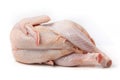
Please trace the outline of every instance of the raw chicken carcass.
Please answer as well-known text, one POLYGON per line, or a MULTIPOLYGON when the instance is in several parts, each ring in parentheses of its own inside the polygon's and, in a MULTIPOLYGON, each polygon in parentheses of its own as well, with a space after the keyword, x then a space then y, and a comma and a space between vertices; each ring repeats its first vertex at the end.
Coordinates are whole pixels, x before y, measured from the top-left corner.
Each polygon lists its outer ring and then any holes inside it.
POLYGON ((46 23, 51 19, 47 16, 37 16, 39 17, 28 18, 24 19, 17 23, 13 29, 12 29, 10 37, 12 45, 12 49, 14 57, 15 57, 16 61, 24 63, 31 64, 36 63, 53 65, 68 66, 93 66, 100 65, 104 67, 110 67, 112 63, 111 59, 100 50, 96 47, 94 40, 93 40, 85 29, 78 24, 74 22, 67 20, 60 21, 52 23, 46 23))

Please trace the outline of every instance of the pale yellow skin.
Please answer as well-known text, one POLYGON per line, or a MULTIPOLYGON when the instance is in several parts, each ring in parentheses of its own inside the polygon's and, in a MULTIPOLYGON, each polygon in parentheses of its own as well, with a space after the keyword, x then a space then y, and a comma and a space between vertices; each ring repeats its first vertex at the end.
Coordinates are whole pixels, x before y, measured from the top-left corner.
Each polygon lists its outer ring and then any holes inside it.
MULTIPOLYGON (((85 37, 85 40, 91 43, 92 46, 95 46, 95 44, 93 40, 89 35, 85 29, 76 23, 72 22, 73 21, 65 20, 47 24, 41 24, 47 22, 51 19, 47 16, 38 16, 40 17, 28 18, 22 20, 18 23, 15 26, 12 30, 10 36, 12 45, 13 53, 15 57, 16 60, 20 62, 29 64, 34 63, 42 63, 47 64, 54 65, 54 64, 62 66, 88 66, 101 65, 104 67, 108 67, 112 64, 111 63, 110 61, 110 65, 106 65, 106 61, 110 60, 109 59, 108 56, 106 59, 106 55, 102 55, 96 51, 90 52, 89 53, 90 47, 88 51, 83 50, 80 48, 82 45, 80 47, 76 46, 59 33, 54 30, 51 29, 51 27, 59 27, 58 31, 59 30, 64 31, 65 29, 67 30, 71 27, 78 27, 78 30, 82 32, 82 33, 85 37), (82 54, 85 53, 87 54, 82 54), (104 64, 102 63, 105 62, 104 64)), ((84 48, 85 46, 87 47, 87 45, 83 45, 84 48)), ((77 38, 76 36, 75 38, 77 38)), ((73 42, 75 42, 74 40, 73 42)), ((88 48, 85 48, 86 49, 88 48)))

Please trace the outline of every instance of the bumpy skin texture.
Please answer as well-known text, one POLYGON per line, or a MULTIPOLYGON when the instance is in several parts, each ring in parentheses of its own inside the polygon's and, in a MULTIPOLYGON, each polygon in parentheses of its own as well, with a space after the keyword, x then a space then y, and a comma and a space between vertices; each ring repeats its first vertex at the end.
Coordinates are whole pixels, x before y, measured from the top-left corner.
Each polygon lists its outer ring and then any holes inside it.
POLYGON ((12 45, 12 50, 16 61, 29 64, 36 63, 53 65, 68 66, 93 66, 100 65, 104 67, 110 67, 111 63, 112 63, 110 59, 101 51, 95 46, 95 42, 94 41, 90 36, 86 30, 78 24, 74 22, 67 20, 60 21, 52 23, 42 24, 49 21, 51 19, 47 16, 37 16, 39 17, 27 18, 22 20, 15 25, 12 30, 10 36, 11 41, 12 45))

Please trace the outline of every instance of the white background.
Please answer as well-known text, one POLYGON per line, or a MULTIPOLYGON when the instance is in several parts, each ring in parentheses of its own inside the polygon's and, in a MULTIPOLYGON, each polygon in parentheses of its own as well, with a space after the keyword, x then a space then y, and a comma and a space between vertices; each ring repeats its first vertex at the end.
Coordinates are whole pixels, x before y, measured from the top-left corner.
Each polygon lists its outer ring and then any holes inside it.
POLYGON ((0 80, 43 80, 41 79, 48 80, 78 80, 107 80, 119 80, 120 78, 120 46, 119 48, 120 42, 120 1, 118 0, 0 0, 0 55, 0 80), (9 38, 10 32, 15 23, 22 19, 22 18, 42 15, 45 14, 51 17, 52 21, 60 20, 65 19, 69 19, 74 21, 82 25, 90 34, 94 39, 96 42, 97 46, 107 54, 113 61, 113 65, 109 68, 103 69, 105 68, 91 67, 79 67, 75 68, 63 67, 53 67, 49 66, 33 65, 26 65, 15 62, 15 61, 12 54, 11 49, 10 39, 9 38))

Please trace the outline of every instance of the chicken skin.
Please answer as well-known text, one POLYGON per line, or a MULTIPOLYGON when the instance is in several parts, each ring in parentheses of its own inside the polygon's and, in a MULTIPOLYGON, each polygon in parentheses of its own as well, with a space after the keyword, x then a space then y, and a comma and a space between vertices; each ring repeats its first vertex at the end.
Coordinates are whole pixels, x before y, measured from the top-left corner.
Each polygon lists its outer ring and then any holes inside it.
POLYGON ((32 64, 35 63, 52 65, 67 66, 95 66, 110 67, 112 63, 111 59, 103 52, 97 48, 94 41, 85 29, 78 24, 74 22, 69 20, 65 20, 59 21, 52 23, 46 23, 51 20, 50 19, 48 16, 44 15, 45 16, 39 16, 30 18, 26 18, 17 23, 13 28, 10 35, 10 38, 12 46, 12 51, 16 61, 28 64, 32 64))

